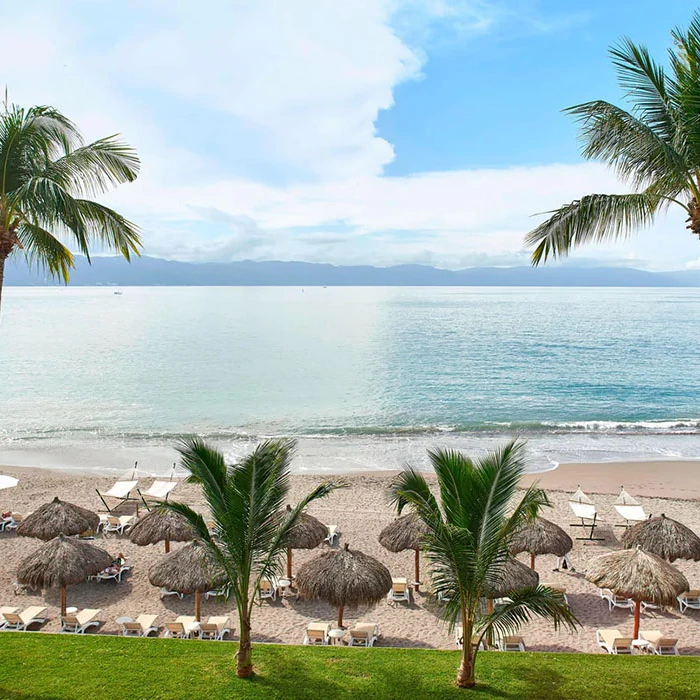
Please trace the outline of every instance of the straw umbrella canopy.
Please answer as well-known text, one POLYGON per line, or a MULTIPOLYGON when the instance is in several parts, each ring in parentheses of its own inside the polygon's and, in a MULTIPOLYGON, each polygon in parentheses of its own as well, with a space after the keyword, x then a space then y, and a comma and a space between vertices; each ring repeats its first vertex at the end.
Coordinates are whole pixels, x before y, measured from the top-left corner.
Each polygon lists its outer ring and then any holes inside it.
POLYGON ((682 573, 659 556, 634 548, 598 556, 591 560, 585 574, 586 579, 600 588, 606 588, 612 590, 614 594, 633 600, 635 604, 634 630, 633 637, 638 638, 639 628, 640 604, 643 601, 661 605, 671 605, 681 593, 689 589, 688 581, 682 573))
POLYGON ((17 572, 17 580, 22 584, 34 588, 60 587, 61 591, 61 614, 66 615, 66 587, 82 582, 89 576, 95 575, 112 565, 113 558, 108 552, 92 545, 64 535, 59 535, 43 545, 20 563, 17 572))
POLYGON ((299 569, 296 580, 297 587, 302 596, 309 599, 320 599, 338 608, 337 625, 342 628, 344 608, 375 604, 387 595, 392 586, 392 577, 388 569, 376 559, 357 550, 350 550, 347 542, 342 549, 325 552, 316 558, 306 563, 299 569))
POLYGON ((166 554, 170 552, 170 542, 185 542, 194 540, 195 534, 185 518, 174 511, 164 510, 159 508, 149 512, 138 520, 130 530, 129 537, 131 541, 140 546, 144 546, 164 541, 166 554))
POLYGON ((535 570, 535 556, 546 554, 554 554, 560 557, 570 552, 574 544, 571 538, 561 527, 546 519, 539 517, 523 524, 516 532, 511 542, 511 555, 527 551, 530 555, 530 568, 535 570))
POLYGON ((420 551, 424 537, 427 532, 427 528, 423 522, 416 514, 411 513, 397 518, 380 532, 379 539, 380 544, 388 550, 395 553, 410 549, 414 550, 414 587, 418 592, 420 583, 420 551))
POLYGON ((700 560, 700 539, 694 532, 684 525, 663 515, 659 517, 651 518, 636 524, 627 530, 622 537, 622 545, 628 549, 639 547, 644 550, 672 562, 677 559, 700 560))
POLYGON ((99 516, 91 511, 55 497, 51 502, 43 505, 24 519, 17 527, 17 534, 21 536, 34 537, 46 541, 51 540, 60 535, 76 535, 90 530, 95 531, 99 524, 99 516))
POLYGON ((195 593, 195 620, 200 621, 201 599, 201 593, 223 585, 226 580, 225 574, 214 563, 204 546, 195 540, 175 552, 168 554, 149 569, 149 580, 152 585, 186 594, 195 593))
POLYGON ((513 592, 521 589, 538 585, 539 581, 539 574, 531 568, 523 564, 513 557, 509 556, 503 568, 497 581, 492 582, 485 592, 485 597, 490 601, 495 598, 503 597, 513 592))
MULTIPOLYGON (((292 549, 313 549, 317 547, 324 541, 328 534, 328 528, 316 518, 306 513, 302 513, 294 526, 289 533, 287 541, 287 576, 291 581, 292 577, 292 549)), ((287 512, 291 513, 291 506, 287 505, 287 512)))

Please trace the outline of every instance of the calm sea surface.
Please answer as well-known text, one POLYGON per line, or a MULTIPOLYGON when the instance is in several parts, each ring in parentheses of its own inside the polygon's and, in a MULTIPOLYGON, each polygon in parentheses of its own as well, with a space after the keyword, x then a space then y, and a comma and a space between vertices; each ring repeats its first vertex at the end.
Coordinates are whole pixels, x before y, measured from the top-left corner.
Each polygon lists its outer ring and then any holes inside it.
POLYGON ((292 435, 300 438, 297 469, 392 469, 409 460, 422 465, 426 445, 447 445, 478 451, 516 433, 529 438, 533 468, 546 468, 556 461, 700 456, 700 289, 379 288, 125 288, 120 296, 106 288, 7 288, 4 292, 0 338, 0 462, 124 468, 134 455, 154 464, 173 455, 166 450, 183 434, 205 434, 235 457, 261 436, 292 435))

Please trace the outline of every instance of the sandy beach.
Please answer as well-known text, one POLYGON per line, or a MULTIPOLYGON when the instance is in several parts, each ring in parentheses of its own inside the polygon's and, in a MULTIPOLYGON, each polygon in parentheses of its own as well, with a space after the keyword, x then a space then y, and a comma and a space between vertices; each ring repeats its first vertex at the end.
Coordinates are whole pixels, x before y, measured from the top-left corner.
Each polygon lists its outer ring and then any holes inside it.
MULTIPOLYGON (((555 508, 543 515, 564 527, 575 539, 582 532, 568 525, 573 522, 566 495, 579 484, 594 496, 603 523, 598 532, 606 541, 589 543, 576 540, 572 556, 576 572, 553 572, 554 556, 537 557, 541 582, 566 587, 569 603, 583 625, 576 633, 554 632, 549 624, 535 620, 521 630, 529 650, 597 652, 595 628, 612 627, 631 634, 632 614, 621 610, 609 612, 596 587, 586 582, 580 572, 591 556, 617 549, 623 529, 615 526, 621 522, 612 505, 621 484, 640 501, 647 513, 668 515, 700 532, 700 463, 683 461, 562 466, 537 478, 549 493, 555 508)), ((105 622, 99 633, 118 633, 117 617, 128 615, 134 617, 141 613, 158 614, 161 625, 183 614, 193 614, 193 597, 160 599, 158 592, 148 581, 148 568, 163 556, 163 546, 136 547, 125 536, 99 536, 94 543, 115 555, 123 553, 133 568, 122 582, 84 583, 68 589, 68 605, 103 609, 105 622)), ((311 506, 309 512, 326 523, 341 526, 341 541, 383 560, 394 576, 413 577, 413 552, 391 554, 379 545, 377 535, 393 518, 386 491, 393 472, 341 476, 350 486, 311 506)), ((104 510, 94 489, 106 490, 113 484, 113 477, 6 466, 0 472, 20 478, 18 487, 0 491, 0 511, 29 512, 56 496, 99 512, 104 510)), ((359 620, 380 623, 382 634, 380 645, 454 649, 454 640, 439 617, 439 608, 432 596, 422 590, 409 606, 390 607, 385 601, 371 608, 345 611, 346 624, 359 620)), ((299 644, 306 626, 312 621, 333 621, 336 611, 322 602, 288 599, 254 608, 253 640, 299 644)), ((19 537, 13 532, 0 532, 0 605, 26 606, 48 604, 50 621, 40 629, 55 633, 60 627, 58 590, 51 590, 42 595, 14 595, 15 572, 19 562, 42 544, 37 540, 19 537)), ((679 640, 682 654, 700 654, 700 612, 682 614, 676 609, 648 611, 642 615, 641 630, 659 630, 679 640)), ((329 475, 293 475, 292 502, 329 475)), ((198 487, 180 483, 172 497, 201 509, 203 504, 198 487)), ((700 588, 700 563, 679 561, 675 563, 688 579, 691 587, 700 588)), ((233 613, 231 604, 209 601, 203 602, 203 616, 233 613)), ((319 550, 295 551, 295 567, 318 554, 319 550)), ((134 504, 127 504, 119 512, 131 512, 134 504)))

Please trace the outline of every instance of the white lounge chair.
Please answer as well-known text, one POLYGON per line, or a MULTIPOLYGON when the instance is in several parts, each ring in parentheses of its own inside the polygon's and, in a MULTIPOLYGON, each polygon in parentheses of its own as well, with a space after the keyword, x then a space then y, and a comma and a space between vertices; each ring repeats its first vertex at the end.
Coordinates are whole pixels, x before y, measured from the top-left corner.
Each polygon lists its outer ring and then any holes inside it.
POLYGON ((121 564, 123 565, 109 567, 96 575, 93 579, 99 582, 110 580, 116 580, 117 582, 121 582, 123 574, 131 570, 131 566, 128 564, 121 564))
POLYGON ((122 627, 123 636, 128 636, 147 637, 153 632, 158 633, 157 619, 157 615, 140 614, 135 621, 130 618, 122 618, 120 623, 122 627))
POLYGON ((223 587, 218 589, 213 589, 205 592, 205 599, 220 597, 226 597, 227 592, 223 587))
MULTIPOLYGON (((138 480, 132 479, 130 480, 118 480, 108 491, 102 492, 96 489, 97 494, 107 510, 111 512, 112 510, 104 498, 110 498, 119 501, 114 507, 116 507, 122 503, 129 501, 136 500, 130 493, 137 488, 138 480)), ((134 477, 137 470, 135 465, 133 472, 134 477)))
POLYGON ((201 622, 199 626, 199 633, 200 639, 204 639, 222 641, 227 634, 230 635, 232 632, 232 624, 229 616, 213 616, 208 618, 207 622, 201 622))
POLYGON ((147 490, 143 492, 137 489, 140 497, 147 509, 149 509, 149 503, 147 499, 157 502, 162 502, 167 501, 169 495, 178 485, 178 481, 171 480, 167 481, 161 480, 155 480, 147 490))
POLYGON ((500 651, 513 652, 511 651, 521 652, 525 652, 525 645, 523 637, 519 636, 506 636, 496 640, 495 643, 496 649, 500 651))
POLYGON ((22 631, 26 630, 31 626, 35 624, 44 624, 47 620, 47 608, 40 606, 30 606, 20 613, 3 612, 3 616, 5 620, 5 629, 9 630, 22 631))
POLYGON ((596 632, 596 639, 598 646, 610 654, 632 654, 633 649, 632 644, 634 640, 630 637, 624 637, 618 629, 598 629, 596 632))
POLYGON ((598 525, 598 514, 594 503, 579 487, 569 500, 569 505, 575 516, 582 521, 579 523, 573 523, 569 525, 572 527, 581 527, 584 531, 589 530, 588 537, 576 538, 580 540, 600 541, 605 538, 594 537, 595 529, 598 525))
POLYGON ((114 516, 110 515, 106 517, 106 521, 102 527, 103 533, 114 532, 122 536, 133 524, 135 520, 135 515, 130 515, 114 516))
POLYGON ((677 597, 680 612, 684 613, 689 609, 696 610, 700 610, 700 590, 694 589, 684 592, 677 597))
POLYGON ((393 605, 399 602, 411 603, 411 591, 407 578, 392 578, 392 587, 387 596, 387 601, 393 605))
POLYGON ((338 525, 328 525, 328 535, 324 538, 324 542, 325 542, 330 546, 334 546, 337 542, 341 533, 340 529, 338 525))
POLYGON ((162 599, 167 596, 176 595, 179 599, 183 599, 184 595, 183 593, 176 591, 170 590, 166 588, 162 587, 160 590, 160 598, 162 599))
POLYGON ((263 600, 268 600, 273 601, 277 598, 278 587, 276 581, 264 578, 260 580, 258 588, 258 603, 262 605, 263 600))
POLYGON ((25 517, 20 513, 16 512, 12 512, 10 515, 3 519, 0 527, 0 531, 5 530, 15 530, 25 517))
POLYGON ((193 633, 199 631, 199 624, 194 616, 180 616, 173 622, 165 623, 166 630, 165 637, 181 638, 182 639, 191 637, 193 633))
POLYGON ((349 637, 348 642, 348 646, 357 646, 372 647, 378 639, 380 635, 379 625, 372 623, 356 623, 348 632, 349 637))
POLYGON ((68 613, 62 616, 61 621, 61 631, 69 633, 83 634, 91 627, 99 627, 102 622, 100 618, 102 614, 102 609, 84 609, 74 613, 68 613))
POLYGON ((659 655, 679 655, 678 646, 678 639, 665 637, 661 631, 655 630, 651 631, 639 631, 639 639, 648 642, 647 649, 653 653, 659 655))
POLYGON ((329 637, 328 634, 331 628, 331 623, 310 623, 306 629, 303 641, 303 645, 328 645, 329 641, 329 637))
POLYGON ((623 486, 619 495, 613 505, 620 516, 625 520, 625 524, 618 524, 617 527, 623 527, 627 528, 632 524, 649 519, 643 508, 638 501, 625 491, 623 486))
MULTIPOLYGON (((462 626, 455 626, 455 642, 459 650, 461 650, 463 645, 463 630, 462 626)), ((484 642, 483 638, 479 643, 479 637, 475 636, 472 636, 472 644, 475 648, 478 642, 478 650, 486 650, 485 640, 484 642)))
POLYGON ((630 599, 615 595, 610 589, 603 589, 599 589, 599 594, 603 600, 607 601, 609 607, 609 611, 611 611, 615 608, 634 610, 635 606, 635 602, 630 599))
POLYGON ((10 606, 0 606, 0 629, 4 628, 7 622, 4 616, 5 613, 14 614, 19 613, 19 608, 10 606))

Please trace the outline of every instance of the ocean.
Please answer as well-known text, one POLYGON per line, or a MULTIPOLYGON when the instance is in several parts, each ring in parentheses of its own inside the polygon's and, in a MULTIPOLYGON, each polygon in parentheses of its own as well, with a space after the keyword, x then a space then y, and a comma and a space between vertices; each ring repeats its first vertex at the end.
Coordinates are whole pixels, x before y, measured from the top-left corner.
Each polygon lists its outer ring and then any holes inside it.
POLYGON ((298 438, 297 472, 395 469, 407 462, 424 469, 426 447, 449 446, 476 454, 515 435, 528 440, 531 470, 551 469, 556 463, 671 458, 700 458, 700 289, 601 288, 191 287, 126 287, 120 295, 111 287, 9 287, 4 290, 0 338, 0 464, 122 471, 137 459, 144 468, 163 473, 176 455, 172 447, 187 434, 206 437, 235 459, 263 437, 286 435, 298 438))

